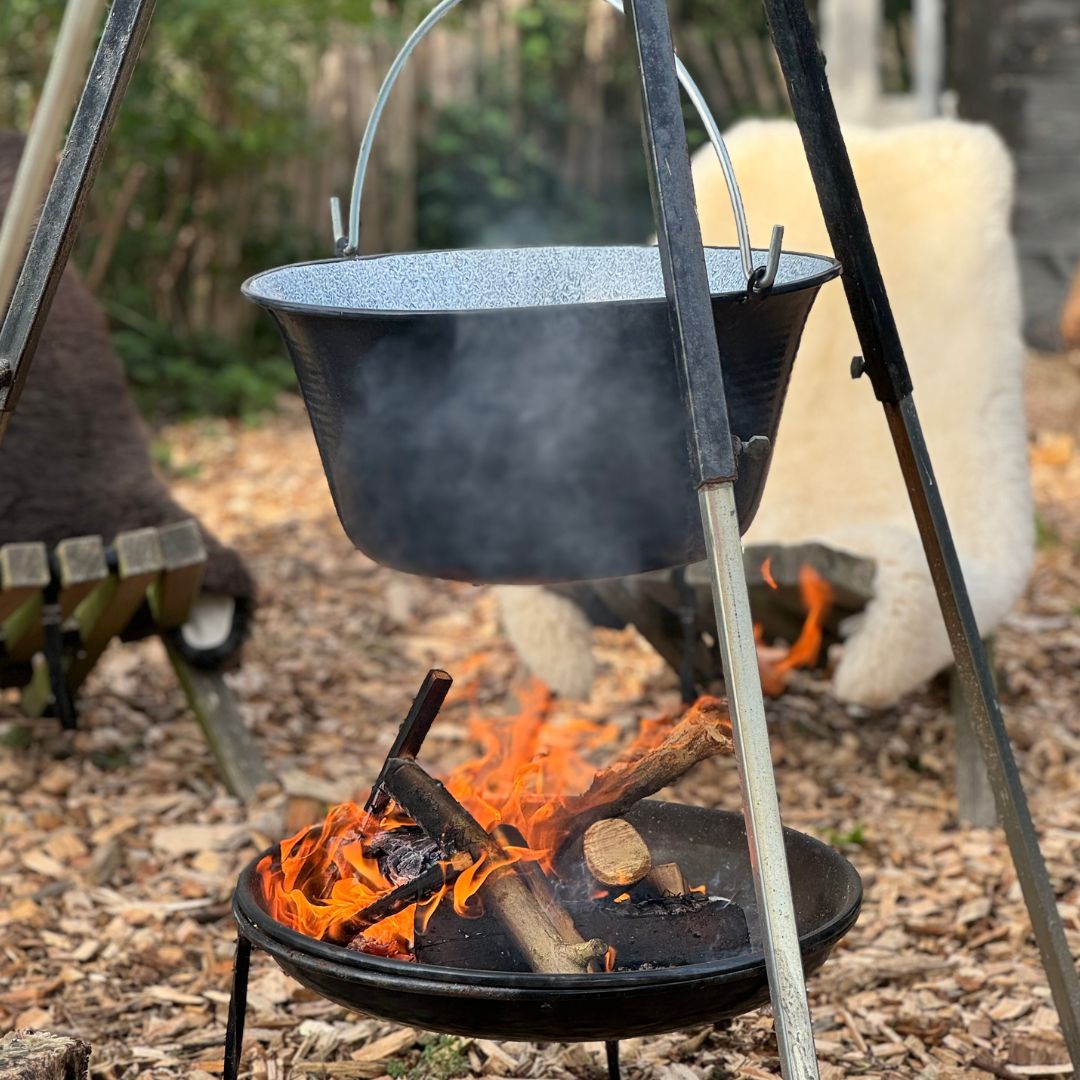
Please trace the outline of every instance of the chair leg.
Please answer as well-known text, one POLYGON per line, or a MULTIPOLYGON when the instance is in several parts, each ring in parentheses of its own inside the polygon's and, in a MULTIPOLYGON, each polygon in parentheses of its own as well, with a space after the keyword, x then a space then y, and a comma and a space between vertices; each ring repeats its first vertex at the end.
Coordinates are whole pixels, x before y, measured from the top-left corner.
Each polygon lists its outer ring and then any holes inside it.
POLYGON ((192 710, 204 732, 209 747, 214 756, 220 773, 230 793, 244 801, 250 800, 261 786, 276 783, 265 764, 256 742, 244 724, 236 699, 219 672, 205 671, 194 668, 163 638, 167 653, 192 710))
MULTIPOLYGON (((955 666, 949 674, 950 705, 955 727, 956 789, 959 819, 961 823, 975 827, 988 828, 998 824, 994 796, 958 678, 955 666)), ((984 642, 988 656, 993 664, 993 640, 989 639, 984 642)))

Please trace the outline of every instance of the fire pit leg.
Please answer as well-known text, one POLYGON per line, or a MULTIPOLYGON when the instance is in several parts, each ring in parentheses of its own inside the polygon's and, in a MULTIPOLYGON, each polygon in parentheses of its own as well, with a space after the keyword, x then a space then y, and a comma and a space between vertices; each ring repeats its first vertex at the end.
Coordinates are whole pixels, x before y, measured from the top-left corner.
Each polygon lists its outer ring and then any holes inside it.
POLYGON ((618 1040, 610 1040, 605 1042, 605 1046, 609 1080, 621 1080, 621 1073, 619 1053, 619 1044, 618 1040))
POLYGON ((224 1051, 223 1080, 238 1080, 245 1020, 251 949, 251 944, 241 932, 238 937, 234 961, 233 980, 228 1016, 224 1051))

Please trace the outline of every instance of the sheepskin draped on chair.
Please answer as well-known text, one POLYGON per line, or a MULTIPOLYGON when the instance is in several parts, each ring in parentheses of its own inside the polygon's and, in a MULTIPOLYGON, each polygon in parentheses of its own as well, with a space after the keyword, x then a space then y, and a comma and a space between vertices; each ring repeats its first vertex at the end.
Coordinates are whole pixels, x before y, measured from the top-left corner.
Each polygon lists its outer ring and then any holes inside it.
MULTIPOLYGON (((881 130, 849 128, 844 133, 913 378, 915 397, 980 627, 988 635, 1009 610, 1025 586, 1033 556, 1034 530, 1022 396, 1021 302, 1017 263, 1009 226, 1012 201, 1012 164, 1000 140, 988 128, 954 121, 934 121, 881 130)), ((867 381, 849 378, 850 361, 860 350, 841 284, 822 289, 802 339, 761 507, 745 542, 788 545, 814 541, 876 561, 875 596, 863 613, 844 624, 845 646, 834 676, 834 691, 842 700, 874 707, 888 705, 951 663, 951 651, 884 417, 867 381)), ((765 243, 775 222, 786 226, 785 250, 832 253, 796 126, 787 120, 740 123, 727 137, 755 240, 765 243)), ((580 609, 562 596, 529 587, 505 587, 499 591, 504 628, 530 669, 567 696, 586 696, 594 674, 588 625, 580 609)), ((735 243, 730 205, 715 154, 706 146, 694 159, 694 178, 704 241, 715 246, 735 243)))
MULTIPOLYGON (((882 130, 849 128, 844 133, 910 368, 918 408, 980 628, 989 635, 1025 588, 1034 553, 1034 516, 1029 481, 1022 385, 1021 293, 1010 219, 1013 189, 1011 160, 997 136, 987 127, 944 120, 882 130)), ((849 363, 860 350, 841 286, 823 288, 802 339, 763 500, 746 542, 791 544, 812 540, 876 560, 875 597, 849 628, 833 685, 840 699, 870 706, 886 706, 951 663, 951 651, 886 424, 868 383, 848 378, 849 363)), ((767 237, 773 222, 786 225, 785 249, 827 253, 831 249, 796 126, 784 120, 740 123, 727 137, 755 238, 767 237)), ((731 216, 715 156, 702 150, 693 163, 703 235, 708 244, 734 243, 731 216)))

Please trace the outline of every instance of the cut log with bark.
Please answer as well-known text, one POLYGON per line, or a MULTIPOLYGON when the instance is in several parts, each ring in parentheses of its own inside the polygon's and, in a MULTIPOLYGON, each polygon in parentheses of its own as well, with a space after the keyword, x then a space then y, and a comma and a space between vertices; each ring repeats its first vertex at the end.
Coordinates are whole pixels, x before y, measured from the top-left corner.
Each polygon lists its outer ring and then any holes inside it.
MULTIPOLYGON (((551 974, 585 973, 592 961, 604 956, 608 946, 602 941, 568 940, 559 930, 512 864, 491 873, 479 890, 484 903, 500 921, 534 971, 551 974)), ((386 763, 382 784, 397 803, 431 836, 440 840, 448 849, 468 852, 475 859, 506 863, 506 852, 449 793, 442 784, 432 778, 415 762, 395 758, 386 763)))
POLYGON ((47 1032, 21 1029, 0 1037, 0 1080, 87 1080, 91 1045, 81 1039, 56 1035, 47 1032))
MULTIPOLYGON (((585 940, 576 927, 571 916, 559 902, 549 879, 537 861, 523 860, 516 864, 516 869, 559 933, 567 942, 577 944, 585 940)), ((519 830, 510 824, 502 823, 493 830, 493 835, 501 846, 527 848, 527 842, 519 830)))
MULTIPOLYGON (((615 971, 706 963, 750 948, 746 918, 741 906, 728 901, 691 894, 680 898, 649 898, 619 902, 590 899, 567 901, 568 913, 583 930, 609 942, 614 954, 610 959, 615 971)), ((511 939, 489 912, 474 920, 462 920, 442 903, 416 942, 416 954, 421 963, 475 970, 528 971, 511 939)))
POLYGON ((682 896, 688 894, 688 885, 681 869, 677 863, 670 862, 655 866, 645 878, 643 884, 658 896, 682 896))
POLYGON ((734 750, 730 720, 725 703, 715 697, 701 697, 686 713, 683 718, 657 747, 634 757, 623 757, 596 774, 589 788, 580 795, 569 798, 555 812, 545 827, 547 835, 559 838, 559 846, 564 846, 579 836, 596 821, 620 816, 638 802, 674 783, 696 764, 719 754, 732 754, 734 750))
POLYGON ((633 825, 621 818, 608 818, 593 823, 583 834, 583 856, 589 871, 600 884, 611 887, 634 885, 648 874, 652 868, 651 854, 647 845, 633 825))

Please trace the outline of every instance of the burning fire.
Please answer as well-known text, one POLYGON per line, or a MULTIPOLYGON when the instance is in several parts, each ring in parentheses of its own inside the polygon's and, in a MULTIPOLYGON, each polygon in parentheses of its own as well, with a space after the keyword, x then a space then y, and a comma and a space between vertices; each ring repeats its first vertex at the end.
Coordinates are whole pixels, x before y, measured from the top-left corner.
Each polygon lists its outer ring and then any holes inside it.
MULTIPOLYGON (((491 873, 520 859, 537 860, 548 870, 561 836, 552 819, 556 812, 588 788, 598 769, 591 757, 618 741, 616 725, 550 717, 552 694, 542 683, 533 680, 520 695, 521 713, 499 719, 475 715, 469 721, 469 734, 481 749, 478 755, 452 771, 443 781, 449 791, 488 832, 500 824, 514 825, 526 839, 527 848, 508 848, 505 862, 480 859, 420 906, 419 921, 422 929, 448 894, 458 915, 479 914, 477 892, 491 873)), ((307 936, 353 945, 379 955, 411 959, 417 904, 365 927, 358 923, 358 915, 401 883, 386 877, 376 856, 364 852, 378 835, 413 823, 394 808, 379 820, 372 820, 357 803, 334 806, 321 826, 303 830, 280 844, 276 857, 266 856, 258 867, 271 916, 307 936)), ((667 716, 643 722, 633 742, 617 758, 628 762, 660 745, 679 718, 667 716)))
MULTIPOLYGON (((823 640, 823 625, 833 600, 832 587, 810 566, 804 563, 799 570, 800 597, 807 612, 800 634, 792 646, 785 651, 764 645, 761 624, 755 625, 755 639, 758 644, 758 660, 763 692, 769 696, 778 696, 785 690, 791 669, 811 666, 817 661, 823 640)), ((771 573, 771 558, 765 560, 761 568, 762 578, 772 588, 777 590, 778 586, 771 573)))

